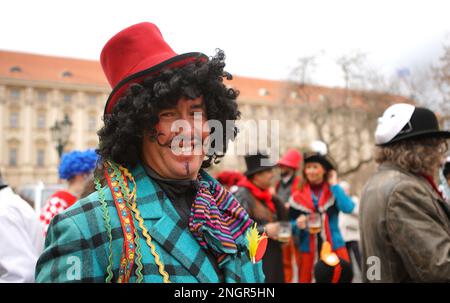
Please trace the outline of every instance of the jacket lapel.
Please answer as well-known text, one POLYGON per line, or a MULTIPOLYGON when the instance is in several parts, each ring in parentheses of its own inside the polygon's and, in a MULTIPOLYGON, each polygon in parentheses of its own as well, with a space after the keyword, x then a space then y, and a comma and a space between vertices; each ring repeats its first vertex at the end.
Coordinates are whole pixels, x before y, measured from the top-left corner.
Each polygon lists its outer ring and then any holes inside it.
POLYGON ((180 217, 173 206, 171 202, 159 186, 147 176, 142 166, 138 165, 133 172, 137 185, 137 204, 142 217, 150 235, 168 254, 174 258, 200 282, 204 283, 213 282, 218 282, 218 277, 204 250, 192 235, 188 229, 184 228, 180 217))
POLYGON ((450 206, 444 199, 440 194, 438 194, 431 184, 423 177, 421 177, 422 178, 421 180, 425 185, 433 200, 437 205, 437 207, 441 209, 443 212, 446 220, 443 220, 448 223, 446 224, 449 231, 450 229, 450 206))

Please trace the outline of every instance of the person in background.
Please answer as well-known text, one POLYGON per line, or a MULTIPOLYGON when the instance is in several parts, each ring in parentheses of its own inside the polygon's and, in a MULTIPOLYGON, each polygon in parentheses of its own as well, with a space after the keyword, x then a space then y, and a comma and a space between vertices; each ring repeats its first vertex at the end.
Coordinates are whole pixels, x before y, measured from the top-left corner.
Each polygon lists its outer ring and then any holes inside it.
POLYGON ((44 239, 42 232, 42 226, 36 214, 30 205, 16 194, 13 191, 3 180, 0 173, 0 283, 4 283, 8 282, 15 283, 29 283, 34 282, 35 267, 37 260, 43 249, 44 239))
POLYGON ((300 182, 301 177, 296 174, 299 169, 302 161, 302 154, 298 150, 294 149, 289 149, 286 153, 277 163, 279 169, 280 175, 280 179, 277 183, 275 187, 277 196, 286 204, 286 208, 289 208, 289 199, 293 191, 297 188, 300 182))
POLYGON ((222 171, 216 176, 216 180, 224 186, 232 193, 236 192, 238 188, 237 185, 243 178, 246 178, 240 172, 236 171, 222 171))
POLYGON ((450 282, 450 208, 441 195, 433 178, 437 173, 442 159, 448 149, 447 140, 450 136, 450 132, 440 130, 436 115, 428 109, 401 103, 388 107, 379 119, 375 134, 376 151, 375 158, 379 166, 376 172, 365 185, 361 195, 360 218, 361 241, 363 262, 363 278, 365 282, 450 282))
POLYGON ((344 213, 340 214, 339 223, 339 227, 350 257, 351 263, 360 273, 361 271, 361 256, 359 244, 360 240, 359 221, 359 198, 356 196, 351 196, 350 191, 350 184, 345 181, 341 181, 340 184, 342 188, 345 192, 352 200, 355 206, 351 214, 344 213))
POLYGON ((448 203, 450 204, 450 156, 445 159, 441 169, 439 171, 439 176, 440 182, 439 189, 448 203))
MULTIPOLYGON (((280 174, 280 178, 275 187, 277 196, 282 200, 285 205, 287 210, 289 209, 289 199, 291 195, 298 187, 301 180, 301 177, 297 175, 299 169, 302 161, 302 155, 297 149, 289 149, 278 162, 278 166, 280 174)), ((285 282, 291 284, 294 280, 294 266, 298 267, 300 257, 295 248, 294 238, 292 236, 288 243, 284 244, 282 248, 283 252, 283 262, 285 282)))
POLYGON ((269 157, 263 153, 258 153, 255 155, 249 155, 245 156, 245 160, 247 169, 244 174, 247 177, 238 183, 238 189, 234 194, 236 198, 247 211, 250 217, 257 223, 257 227, 260 232, 266 231, 268 239, 267 249, 263 259, 263 271, 266 277, 265 282, 272 283, 284 283, 283 262, 281 244, 278 240, 279 228, 280 228, 279 221, 287 221, 287 213, 283 202, 278 198, 270 193, 269 187, 271 187, 274 177, 273 169, 275 165, 269 163, 265 165, 262 161, 269 161, 269 157))
POLYGON ((43 207, 40 218, 44 228, 44 232, 46 233, 51 220, 59 213, 73 205, 78 200, 85 189, 95 168, 98 157, 93 149, 89 149, 85 151, 74 151, 63 154, 59 168, 59 175, 60 179, 67 180, 68 185, 67 189, 60 190, 54 193, 48 200, 43 207))
POLYGON ((293 228, 293 234, 298 238, 300 258, 299 272, 298 274, 300 283, 311 283, 314 278, 314 266, 322 248, 322 244, 326 242, 330 243, 331 250, 340 259, 350 262, 346 247, 338 226, 338 216, 340 212, 351 213, 354 208, 354 204, 338 183, 336 165, 332 159, 327 154, 327 148, 324 142, 316 141, 312 143, 312 151, 304 154, 303 182, 300 183, 300 188, 293 193, 290 200, 290 208, 289 212, 293 228))

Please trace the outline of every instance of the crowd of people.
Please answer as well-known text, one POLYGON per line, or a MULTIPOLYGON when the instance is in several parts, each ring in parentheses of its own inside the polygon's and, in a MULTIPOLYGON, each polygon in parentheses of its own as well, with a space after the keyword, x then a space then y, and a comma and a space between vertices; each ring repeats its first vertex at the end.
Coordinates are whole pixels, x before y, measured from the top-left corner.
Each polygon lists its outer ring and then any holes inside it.
POLYGON ((408 104, 393 104, 379 118, 375 134, 377 170, 368 181, 359 197, 353 193, 350 183, 339 179, 338 167, 324 142, 314 141, 306 150, 288 149, 275 164, 263 149, 244 156, 246 167, 243 171, 223 171, 213 177, 206 171, 222 158, 238 132, 234 122, 240 115, 237 103, 238 91, 225 85, 224 78, 231 79, 231 75, 224 71, 225 55, 220 49, 212 58, 200 53, 176 54, 166 42, 155 24, 143 22, 124 29, 107 42, 101 53, 101 63, 106 77, 113 88, 105 106, 104 125, 99 131, 98 150, 74 151, 63 155, 59 168, 60 179, 67 181, 67 189, 54 193, 44 206, 40 218, 0 177, 0 282, 182 282, 348 283, 359 279, 365 282, 450 282, 450 157, 445 159, 450 132, 440 129, 436 115, 428 109, 408 104), (195 127, 198 116, 202 125, 209 120, 222 122, 224 143, 203 149, 210 135, 220 131, 195 127), (174 122, 184 120, 189 127, 173 128, 174 122))

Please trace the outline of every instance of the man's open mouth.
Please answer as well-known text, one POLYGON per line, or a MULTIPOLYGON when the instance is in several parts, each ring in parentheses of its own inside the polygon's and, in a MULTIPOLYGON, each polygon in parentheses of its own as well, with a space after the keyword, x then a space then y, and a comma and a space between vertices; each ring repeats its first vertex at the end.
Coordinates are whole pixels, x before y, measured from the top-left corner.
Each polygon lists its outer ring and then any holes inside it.
POLYGON ((176 155, 201 155, 202 153, 202 145, 200 141, 196 141, 192 143, 187 145, 179 146, 171 146, 172 153, 176 155))

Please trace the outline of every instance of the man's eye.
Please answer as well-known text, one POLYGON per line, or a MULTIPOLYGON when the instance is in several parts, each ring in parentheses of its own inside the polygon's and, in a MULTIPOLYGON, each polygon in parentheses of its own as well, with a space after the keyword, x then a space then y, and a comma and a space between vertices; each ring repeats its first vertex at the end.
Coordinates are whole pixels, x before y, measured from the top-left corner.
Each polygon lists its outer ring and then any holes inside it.
POLYGON ((175 113, 173 112, 163 112, 165 113, 161 113, 160 116, 160 117, 167 118, 174 117, 175 115, 175 113))

